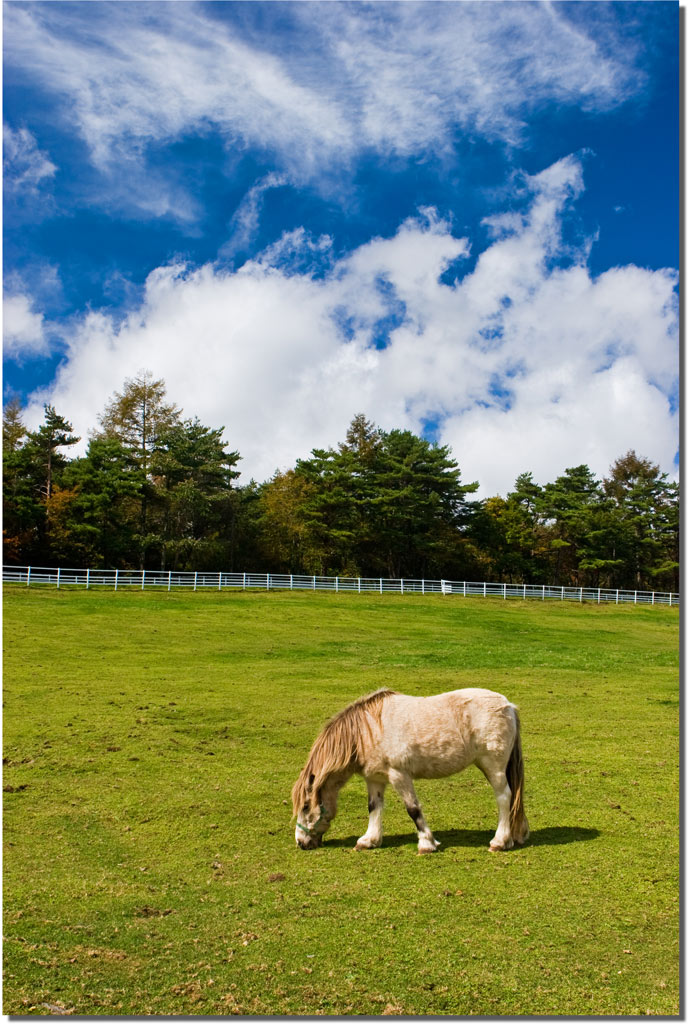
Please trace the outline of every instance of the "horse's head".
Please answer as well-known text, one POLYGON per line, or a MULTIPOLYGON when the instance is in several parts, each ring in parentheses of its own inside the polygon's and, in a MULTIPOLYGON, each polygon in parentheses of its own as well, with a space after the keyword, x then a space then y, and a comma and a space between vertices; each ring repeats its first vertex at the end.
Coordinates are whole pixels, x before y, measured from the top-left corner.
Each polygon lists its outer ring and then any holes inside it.
POLYGON ((322 844, 322 837, 329 827, 330 823, 330 818, 324 805, 312 799, 306 799, 298 811, 295 833, 295 839, 298 846, 303 849, 316 849, 322 844))
POLYGON ((299 812, 296 819, 296 843, 303 850, 316 850, 321 843, 324 835, 330 826, 330 819, 324 805, 318 804, 311 808, 307 800, 299 812))

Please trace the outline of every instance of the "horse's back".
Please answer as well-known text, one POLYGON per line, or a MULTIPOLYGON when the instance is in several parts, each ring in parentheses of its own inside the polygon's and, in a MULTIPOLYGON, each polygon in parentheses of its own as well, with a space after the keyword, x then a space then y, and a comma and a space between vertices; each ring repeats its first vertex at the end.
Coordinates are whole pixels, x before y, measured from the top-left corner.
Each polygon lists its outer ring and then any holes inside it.
POLYGON ((442 777, 462 770, 489 750, 497 750, 513 742, 514 706, 502 695, 486 689, 467 688, 427 697, 418 697, 396 694, 386 699, 382 714, 382 744, 388 763, 403 764, 414 777, 442 777))

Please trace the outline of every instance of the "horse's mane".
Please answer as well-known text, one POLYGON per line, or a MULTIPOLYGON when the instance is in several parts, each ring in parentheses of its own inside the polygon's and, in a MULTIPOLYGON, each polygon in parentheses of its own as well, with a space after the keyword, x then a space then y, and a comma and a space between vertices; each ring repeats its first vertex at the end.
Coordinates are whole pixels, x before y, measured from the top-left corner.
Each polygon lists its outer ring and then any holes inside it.
POLYGON ((303 806, 306 800, 312 798, 316 804, 320 802, 320 791, 327 778, 333 773, 347 769, 354 770, 360 765, 363 741, 370 736, 370 716, 379 722, 382 704, 386 698, 397 692, 390 689, 382 688, 353 702, 333 717, 324 727, 312 746, 308 759, 292 790, 292 798, 294 814, 303 806))

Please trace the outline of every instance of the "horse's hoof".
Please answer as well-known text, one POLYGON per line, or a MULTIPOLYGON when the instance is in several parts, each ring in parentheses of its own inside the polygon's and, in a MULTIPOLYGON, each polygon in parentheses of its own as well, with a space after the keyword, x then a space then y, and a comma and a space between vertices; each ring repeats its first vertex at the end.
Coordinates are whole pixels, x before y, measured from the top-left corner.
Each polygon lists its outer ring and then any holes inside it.
POLYGON ((418 847, 418 854, 421 855, 435 853, 440 844, 436 841, 433 845, 429 845, 421 847, 418 847))
POLYGON ((490 852, 505 852, 513 847, 513 840, 506 843, 497 842, 496 844, 494 840, 490 844, 489 848, 490 852))
POLYGON ((368 841, 363 842, 360 840, 358 840, 355 846, 355 850, 361 851, 362 850, 367 850, 374 849, 380 846, 380 843, 375 843, 368 841))

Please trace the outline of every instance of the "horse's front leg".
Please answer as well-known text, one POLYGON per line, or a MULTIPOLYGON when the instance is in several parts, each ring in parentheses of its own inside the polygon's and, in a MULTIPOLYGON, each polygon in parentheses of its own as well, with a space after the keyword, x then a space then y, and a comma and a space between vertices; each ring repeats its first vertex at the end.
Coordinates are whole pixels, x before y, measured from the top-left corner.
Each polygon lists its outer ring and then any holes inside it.
POLYGON ((384 792, 386 783, 366 780, 368 795, 368 801, 369 821, 366 833, 358 839, 355 849, 359 850, 373 848, 381 846, 383 836, 382 823, 384 800, 384 792))
POLYGON ((434 852, 440 844, 434 837, 425 820, 415 790, 411 776, 405 773, 391 769, 389 773, 389 781, 402 799, 409 815, 413 820, 418 832, 418 852, 422 854, 434 852))

